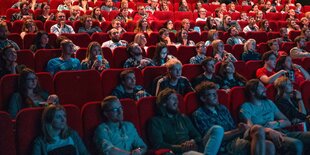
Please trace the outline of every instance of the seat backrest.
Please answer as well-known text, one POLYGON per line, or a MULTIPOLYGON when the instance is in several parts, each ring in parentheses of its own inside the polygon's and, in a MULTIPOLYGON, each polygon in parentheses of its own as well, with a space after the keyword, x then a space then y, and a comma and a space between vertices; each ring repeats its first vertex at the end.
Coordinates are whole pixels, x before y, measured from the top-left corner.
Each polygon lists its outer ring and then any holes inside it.
POLYGON ((54 92, 53 77, 51 76, 52 75, 46 72, 40 72, 35 74, 37 75, 40 85, 40 87, 44 90, 48 92, 50 93, 48 94, 53 94, 54 92))
POLYGON ((155 21, 151 22, 150 27, 151 25, 151 29, 155 32, 158 32, 160 29, 164 27, 164 25, 165 21, 161 21, 153 20, 155 21))
POLYGON ((275 39, 275 38, 279 38, 280 37, 280 33, 278 32, 268 32, 267 34, 268 40, 275 39))
POLYGON ((18 88, 18 75, 16 74, 10 74, 3 76, 0 80, 0 94, 1 92, 0 110, 7 110, 10 97, 18 88))
POLYGON ((25 48, 23 46, 23 41, 20 35, 21 34, 15 33, 11 33, 9 34, 8 34, 7 38, 10 40, 14 41, 19 47, 21 49, 25 48))
POLYGON ((106 41, 110 40, 109 35, 103 31, 104 32, 94 33, 93 33, 91 37, 90 36, 91 41, 96 41, 100 44, 101 44, 106 41))
POLYGON ((310 93, 309 95, 310 87, 310 81, 305 81, 301 83, 300 88, 301 91, 304 104, 307 109, 310 109, 310 93))
POLYGON ((36 51, 34 55, 35 65, 35 71, 38 72, 45 72, 46 66, 49 60, 51 60, 53 58, 59 57, 61 54, 61 50, 59 49, 40 49, 36 51))
POLYGON ((21 50, 17 51, 17 63, 21 65, 23 64, 24 65, 29 68, 33 69, 34 71, 35 65, 34 60, 34 56, 32 51, 28 50, 24 49, 26 50, 21 50))
POLYGON ((153 15, 159 20, 164 21, 170 20, 174 21, 174 13, 171 11, 155 11, 153 15))
POLYGON ((297 36, 301 35, 301 31, 299 30, 293 30, 289 31, 289 35, 288 33, 290 39, 293 41, 294 41, 294 40, 297 36))
POLYGON ((280 50, 282 50, 286 52, 288 54, 289 54, 291 49, 296 46, 296 43, 294 42, 285 42, 283 43, 282 44, 280 50))
POLYGON ((15 137, 13 129, 13 124, 12 122, 9 114, 3 111, 0 111, 0 127, 1 131, 0 140, 0 154, 11 155, 16 155, 15 137))
POLYGON ((182 71, 182 75, 186 77, 187 77, 190 82, 196 77, 204 72, 201 65, 199 64, 186 64, 184 65, 183 66, 182 71))
MULTIPOLYGON (((103 93, 102 91, 103 98, 104 97, 111 95, 112 92, 115 87, 119 84, 120 84, 120 73, 127 69, 108 69, 110 70, 105 70, 101 73, 100 78, 101 76, 101 85, 103 89, 102 88, 103 93), (114 80, 111 80, 112 79, 114 80)), ((143 80, 141 70, 137 68, 131 68, 129 69, 134 70, 136 79, 136 84, 139 85, 143 86, 143 80)))
POLYGON ((267 34, 266 32, 250 32, 252 31, 246 33, 247 40, 248 39, 252 38, 255 39, 257 44, 258 44, 262 42, 266 42, 267 34))
POLYGON ((194 41, 195 43, 199 43, 197 42, 201 41, 200 35, 199 32, 193 31, 195 32, 188 32, 188 39, 194 41))
POLYGON ((183 64, 188 64, 190 59, 197 54, 196 49, 196 47, 194 46, 179 46, 178 51, 178 57, 177 57, 182 63, 183 64))
POLYGON ((189 11, 187 12, 178 11, 174 12, 174 18, 176 21, 180 20, 178 21, 182 21, 182 20, 187 18, 188 19, 191 21, 192 19, 193 21, 193 13, 189 11))
POLYGON ((55 74, 54 79, 54 83, 55 93, 58 94, 59 99, 61 104, 73 104, 79 106, 77 107, 82 107, 82 105, 88 102, 93 101, 101 100, 102 98, 102 88, 100 84, 100 74, 95 70, 82 70, 78 71, 62 71, 55 74))
POLYGON ((232 53, 235 57, 236 59, 241 60, 242 56, 242 54, 244 51, 244 45, 242 44, 237 44, 233 46, 232 49, 232 53))
POLYGON ((27 33, 24 37, 23 41, 24 47, 24 49, 28 49, 32 46, 31 45, 35 44, 35 40, 36 34, 32 33, 27 33))
MULTIPOLYGON (((17 154, 20 155, 26 155, 31 154, 31 153, 33 146, 33 142, 37 136, 41 135, 41 117, 43 110, 44 109, 40 107, 38 108, 27 108, 22 110, 17 114, 16 121, 16 142, 17 154)), ((80 111, 79 110, 76 106, 72 105, 65 105, 66 112, 67 116, 67 123, 69 127, 77 131, 82 138, 83 135, 82 128, 80 111)))
POLYGON ((132 32, 126 32, 122 34, 121 37, 122 40, 125 40, 129 43, 133 42, 135 37, 136 33, 132 32))
POLYGON ((263 65, 263 61, 261 60, 251 60, 246 62, 246 67, 247 71, 245 75, 246 79, 250 80, 251 79, 256 78, 256 73, 257 69, 261 68, 263 65))
POLYGON ((309 72, 310 72, 310 58, 305 57, 307 58, 302 58, 302 67, 309 72))
POLYGON ((49 33, 50 33, 50 31, 51 27, 57 23, 57 21, 49 20, 47 20, 44 24, 44 30, 49 33))
POLYGON ((257 48, 257 52, 261 54, 262 55, 266 52, 270 50, 270 49, 267 43, 262 43, 258 44, 257 48))
POLYGON ((133 32, 136 27, 137 23, 137 21, 128 21, 124 27, 127 32, 133 32))
POLYGON ((23 28, 24 21, 20 20, 15 20, 13 23, 11 31, 11 33, 19 33, 19 35, 22 31, 22 26, 23 28))
POLYGON ((66 33, 61 35, 67 36, 66 37, 74 42, 74 44, 83 48, 87 48, 89 43, 90 43, 91 39, 90 41, 90 36, 86 33, 80 33, 70 34, 66 33))
POLYGON ((230 91, 230 112, 231 112, 233 119, 234 117, 235 122, 240 122, 235 120, 240 120, 238 119, 240 107, 246 100, 244 92, 244 87, 233 87, 230 91))
POLYGON ((127 48, 125 47, 118 47, 114 49, 112 53, 113 53, 113 57, 114 65, 115 68, 123 68, 125 62, 130 56, 128 52, 127 53, 127 48))
POLYGON ((167 68, 164 66, 149 66, 151 67, 147 67, 142 70, 142 73, 144 85, 146 90, 150 93, 151 93, 155 90, 152 89, 156 89, 154 85, 155 84, 154 81, 155 78, 161 75, 165 75, 167 71, 167 68))
POLYGON ((267 86, 266 94, 268 98, 269 99, 273 101, 275 101, 275 97, 277 93, 277 91, 275 87, 273 87, 275 86, 271 84, 267 86))

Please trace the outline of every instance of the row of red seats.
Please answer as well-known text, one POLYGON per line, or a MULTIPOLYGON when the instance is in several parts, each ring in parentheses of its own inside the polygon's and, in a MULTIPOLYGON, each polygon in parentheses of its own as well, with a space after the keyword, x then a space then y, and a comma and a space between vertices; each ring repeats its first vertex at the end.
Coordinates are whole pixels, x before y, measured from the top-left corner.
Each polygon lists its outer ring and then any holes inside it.
MULTIPOLYGON (((41 123, 40 124, 43 108, 28 108, 20 111, 17 116, 16 121, 16 134, 14 135, 11 119, 8 114, 4 112, 0 112, 0 127, 4 136, 0 136, 0 154, 15 155, 15 154, 22 155, 30 154, 32 149, 34 138, 40 135, 41 123)), ((65 105, 69 126, 77 131, 84 141, 89 150, 93 154, 97 154, 96 149, 93 143, 93 133, 96 128, 103 120, 99 101, 87 102, 81 109, 81 112, 78 107, 73 105, 65 105)), ((155 116, 156 106, 155 108, 156 97, 145 97, 136 102, 129 99, 125 99, 121 100, 124 111, 124 119, 133 123, 137 129, 138 133, 141 135, 145 142, 147 142, 146 127, 148 120, 154 116, 155 116)), ((218 94, 219 102, 225 105, 230 111, 234 119, 238 121, 238 113, 240 105, 245 102, 244 89, 243 87, 236 87, 231 89, 230 93, 228 94, 224 91, 218 89, 218 94)), ((199 106, 199 102, 197 99, 196 94, 193 92, 187 94, 184 98, 178 95, 180 112, 190 115, 199 106)), ((305 81, 302 85, 301 90, 305 104, 309 108, 309 103, 310 95, 306 92, 310 91, 310 81, 305 81)), ((267 89, 268 96, 272 96, 274 92, 272 89, 267 89)))
MULTIPOLYGON (((65 71, 57 73, 53 78, 49 73, 42 73, 44 72, 37 73, 41 86, 46 90, 51 93, 55 93, 59 95, 60 101, 62 103, 74 104, 80 107, 86 102, 100 100, 104 97, 110 95, 112 91, 119 83, 119 73, 125 69, 108 69, 100 73, 94 70, 72 71, 65 71), (114 80, 108 80, 110 79, 116 79, 114 80)), ((163 66, 160 67, 154 66, 152 67, 147 67, 144 69, 142 71, 136 68, 132 68, 135 72, 136 77, 138 85, 142 85, 147 91, 151 90, 152 86, 153 79, 158 76, 166 74, 167 69, 163 66)), ((5 110, 11 94, 17 90, 18 75, 12 74, 5 76, 1 78, 0 83, 0 109, 5 110)), ((247 62, 239 61, 235 63, 236 71, 248 79, 256 78, 255 74, 257 69, 263 66, 263 61, 249 61, 247 62)), ((186 77, 191 81, 197 76, 203 72, 203 71, 200 65, 184 64, 183 69, 182 75, 186 77)), ((302 64, 305 69, 310 70, 310 62, 309 58, 298 59, 293 61, 298 64, 302 64)), ((216 71, 218 71, 220 65, 219 62, 216 66, 216 71)))

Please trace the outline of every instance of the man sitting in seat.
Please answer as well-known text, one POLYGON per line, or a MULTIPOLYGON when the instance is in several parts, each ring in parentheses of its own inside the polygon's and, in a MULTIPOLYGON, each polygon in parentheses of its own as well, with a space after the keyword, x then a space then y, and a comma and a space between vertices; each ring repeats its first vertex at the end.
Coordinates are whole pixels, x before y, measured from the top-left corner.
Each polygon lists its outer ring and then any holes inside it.
POLYGON ((268 41, 267 40, 267 44, 270 49, 270 52, 273 52, 276 57, 278 58, 278 57, 283 55, 287 53, 285 52, 279 52, 279 44, 277 40, 278 39, 272 39, 268 41))
POLYGON ((219 103, 217 94, 217 90, 216 85, 212 82, 203 82, 196 87, 197 95, 202 104, 193 114, 193 119, 194 123, 197 127, 201 134, 207 133, 210 128, 215 125, 218 125, 224 128, 224 135, 221 147, 221 153, 240 154, 275 154, 275 149, 273 143, 269 141, 265 141, 265 137, 264 128, 259 125, 254 125, 251 127, 244 123, 239 123, 237 127, 230 113, 227 108, 223 105, 219 103))
POLYGON ((296 40, 294 40, 297 46, 291 49, 290 51, 290 55, 293 59, 295 58, 299 58, 310 57, 310 53, 306 50, 306 46, 305 41, 306 43, 306 38, 303 36, 299 36, 294 39, 296 40))
POLYGON ((127 48, 127 51, 131 57, 126 60, 124 64, 124 68, 128 68, 135 67, 141 69, 145 68, 147 66, 154 66, 154 62, 150 59, 148 58, 144 58, 143 56, 143 52, 140 46, 136 43, 133 42, 129 44, 127 48))
POLYGON ((266 139, 270 140, 274 143, 275 147, 283 152, 279 154, 297 154, 295 155, 309 154, 310 138, 310 132, 305 132, 299 131, 291 132, 282 128, 288 127, 292 124, 287 118, 276 106, 272 101, 267 98, 266 93, 266 89, 263 84, 257 79, 252 79, 246 84, 245 89, 245 95, 248 101, 243 104, 240 109, 240 118, 248 125, 252 127, 254 125, 259 125, 263 126, 266 134, 266 139))
POLYGON ((248 25, 244 27, 243 31, 244 33, 251 32, 256 32, 260 29, 259 28, 256 24, 256 21, 254 17, 249 17, 248 21, 248 25))
POLYGON ((143 97, 150 96, 150 94, 146 92, 142 86, 138 85, 136 85, 136 78, 133 70, 125 70, 120 73, 120 81, 121 83, 113 90, 112 95, 113 95, 119 98, 119 99, 128 98, 136 100, 138 100, 143 97))
POLYGON ((157 115, 151 119, 148 124, 147 133, 151 144, 154 149, 170 149, 174 153, 178 155, 188 151, 188 155, 203 155, 195 151, 204 152, 204 155, 216 155, 220 146, 222 140, 223 134, 223 128, 219 126, 214 126, 209 129, 205 134, 203 139, 188 117, 180 112, 178 106, 179 103, 176 91, 170 88, 166 88, 158 94, 156 101, 156 108, 157 115))
POLYGON ((271 51, 270 51, 263 54, 262 58, 264 62, 264 66, 256 71, 256 76, 263 84, 268 85, 266 84, 271 84, 278 78, 286 74, 288 72, 284 70, 277 71, 279 72, 274 72, 275 67, 276 63, 276 55, 271 51))
POLYGON ((60 71, 77 70, 81 69, 80 65, 80 61, 76 58, 72 58, 72 54, 74 53, 74 45, 72 41, 68 39, 66 39, 62 41, 61 44, 62 53, 60 57, 54 58, 48 61, 47 68, 46 70, 52 74, 53 76, 56 72, 60 71))
POLYGON ((66 22, 66 16, 64 12, 57 12, 56 15, 57 24, 53 25, 50 29, 50 32, 56 34, 58 36, 59 36, 64 33, 75 34, 74 30, 73 30, 72 26, 68 25, 64 22, 66 22))
POLYGON ((29 12, 29 8, 30 10, 29 5, 27 1, 25 2, 20 3, 19 10, 20 8, 20 12, 14 13, 11 18, 11 22, 13 22, 17 20, 22 20, 33 19, 33 14, 29 12))
POLYGON ((108 47, 112 50, 116 48, 117 47, 121 47, 119 46, 126 47, 128 43, 126 43, 128 42, 124 40, 120 40, 120 33, 117 29, 113 28, 109 31, 108 30, 109 38, 110 36, 111 40, 107 41, 102 44, 102 47, 108 47))
POLYGON ((226 43, 232 46, 236 45, 237 44, 242 44, 247 41, 243 38, 244 37, 239 36, 239 32, 237 28, 235 26, 231 26, 228 30, 228 35, 229 33, 231 37, 227 39, 226 43))
POLYGON ((198 42, 196 45, 196 49, 197 55, 191 58, 190 60, 190 64, 200 64, 206 57, 206 48, 204 44, 206 44, 202 41, 198 42))
POLYGON ((111 0, 105 0, 105 5, 101 6, 101 10, 104 11, 110 12, 110 11, 114 10, 118 10, 118 8, 114 6, 113 5, 113 1, 111 0))
POLYGON ((107 118, 107 121, 100 124, 95 131, 94 136, 94 141, 98 151, 100 154, 123 155, 140 155, 145 154, 147 150, 147 146, 139 136, 135 127, 132 123, 123 120, 123 109, 121 104, 118 98, 114 96, 108 96, 102 101, 101 106, 102 115, 107 118))
POLYGON ((159 79, 157 83, 156 91, 156 95, 160 94, 158 93, 160 92, 166 88, 170 88, 176 90, 176 92, 182 95, 184 95, 189 92, 194 91, 190 83, 186 77, 181 76, 182 72, 182 64, 179 60, 175 59, 170 59, 165 65, 167 68, 167 75, 159 79))
POLYGON ((2 50, 6 47, 11 46, 13 46, 15 50, 20 50, 20 47, 13 41, 8 39, 8 33, 9 33, 7 25, 4 21, 3 23, 0 24, 0 50, 2 50))
POLYGON ((283 44, 281 43, 288 42, 292 42, 292 40, 288 38, 288 33, 287 28, 283 28, 285 27, 281 28, 280 27, 279 33, 280 31, 280 37, 278 38, 276 38, 280 46, 283 44))

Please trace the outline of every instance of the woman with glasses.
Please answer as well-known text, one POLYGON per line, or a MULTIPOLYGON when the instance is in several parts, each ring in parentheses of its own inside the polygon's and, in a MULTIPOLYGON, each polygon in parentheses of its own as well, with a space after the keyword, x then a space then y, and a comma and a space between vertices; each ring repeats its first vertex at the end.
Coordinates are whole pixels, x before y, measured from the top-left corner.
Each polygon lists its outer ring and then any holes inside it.
POLYGON ((60 105, 50 105, 45 107, 41 117, 42 135, 36 138, 34 142, 32 154, 35 155, 54 155, 58 154, 75 155, 87 155, 89 154, 82 140, 77 132, 69 127, 67 123, 67 115, 66 111, 64 107, 60 105))
POLYGON ((45 91, 41 89, 39 84, 38 82, 38 78, 33 70, 29 69, 30 68, 26 68, 24 69, 23 69, 19 77, 18 82, 18 90, 11 96, 8 107, 8 111, 11 115, 13 119, 14 117, 15 119, 17 112, 24 108, 33 107, 43 106, 46 105, 50 103, 58 103, 58 99, 57 95, 50 95, 45 91))

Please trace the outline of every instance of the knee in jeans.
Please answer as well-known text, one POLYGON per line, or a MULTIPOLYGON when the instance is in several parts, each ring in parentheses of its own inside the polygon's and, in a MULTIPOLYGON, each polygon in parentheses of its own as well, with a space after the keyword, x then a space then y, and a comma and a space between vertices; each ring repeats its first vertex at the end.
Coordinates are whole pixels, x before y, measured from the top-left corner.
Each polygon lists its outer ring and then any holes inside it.
POLYGON ((295 153, 296 152, 303 152, 303 145, 302 141, 301 141, 297 139, 293 142, 292 143, 291 145, 293 146, 291 146, 295 153))
POLYGON ((251 129, 251 135, 256 137, 265 138, 265 132, 263 127, 259 125, 254 125, 251 129))
POLYGON ((211 127, 210 130, 211 135, 222 136, 224 135, 224 131, 223 127, 216 125, 215 125, 211 127))
POLYGON ((276 153, 276 150, 275 146, 272 142, 267 140, 266 143, 266 154, 273 155, 276 153))

